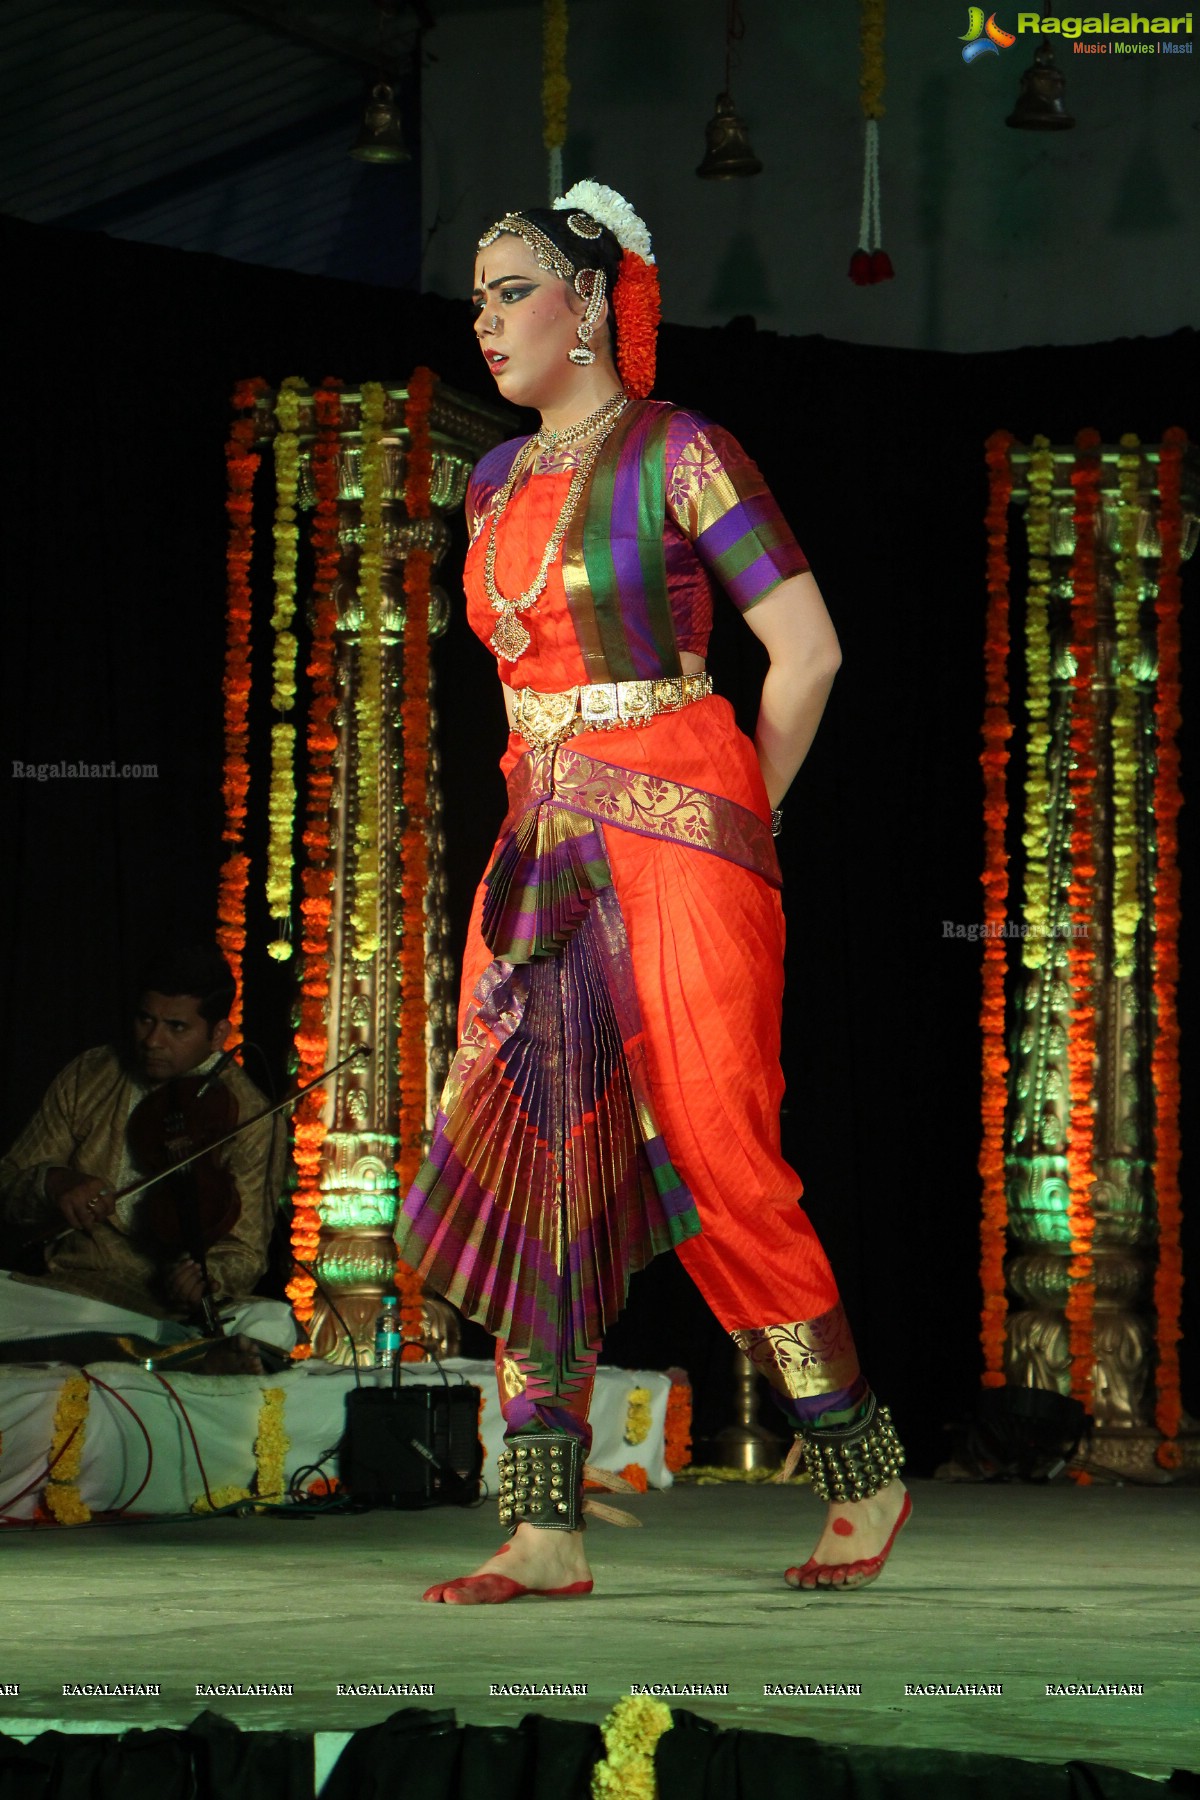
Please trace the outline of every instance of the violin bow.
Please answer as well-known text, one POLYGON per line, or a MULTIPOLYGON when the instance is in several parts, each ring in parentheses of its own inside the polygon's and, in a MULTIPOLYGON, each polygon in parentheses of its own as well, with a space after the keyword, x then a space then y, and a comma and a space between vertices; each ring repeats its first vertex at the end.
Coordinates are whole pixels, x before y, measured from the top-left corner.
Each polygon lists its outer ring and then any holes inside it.
MULTIPOLYGON (((248 1128, 293 1106, 331 1076, 359 1057, 373 1056, 373 1046, 357 1045, 345 1056, 295 1093, 243 1121, 223 1136, 205 1144, 159 1172, 115 1192, 109 1189, 101 1189, 101 1196, 106 1195, 118 1200, 137 1197, 151 1187, 233 1140, 248 1128)), ((53 1244, 70 1234, 75 1228, 69 1226, 44 1242, 53 1244)))

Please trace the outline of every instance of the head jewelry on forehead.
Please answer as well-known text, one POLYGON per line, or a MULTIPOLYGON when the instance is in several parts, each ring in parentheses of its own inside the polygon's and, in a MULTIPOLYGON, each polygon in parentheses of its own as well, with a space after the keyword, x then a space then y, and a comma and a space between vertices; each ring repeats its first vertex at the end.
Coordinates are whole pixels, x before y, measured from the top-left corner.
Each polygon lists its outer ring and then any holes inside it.
POLYGON ((538 227, 518 213, 507 213, 489 228, 478 241, 478 249, 483 250, 490 247, 504 233, 516 235, 524 242, 540 267, 569 282, 574 282, 576 270, 564 253, 538 227))

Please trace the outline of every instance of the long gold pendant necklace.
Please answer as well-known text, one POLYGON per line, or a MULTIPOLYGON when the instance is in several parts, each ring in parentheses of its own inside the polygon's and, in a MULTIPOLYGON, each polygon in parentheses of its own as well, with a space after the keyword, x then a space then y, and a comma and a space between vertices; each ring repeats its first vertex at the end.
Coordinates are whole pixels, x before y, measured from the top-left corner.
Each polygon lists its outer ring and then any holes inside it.
POLYGON ((627 395, 620 389, 601 408, 577 424, 557 433, 538 430, 518 457, 506 483, 497 496, 490 517, 484 563, 485 586, 491 606, 500 616, 489 643, 500 660, 514 663, 531 643, 531 635, 516 615, 527 611, 543 593, 551 566, 559 550, 595 462, 608 435, 626 405, 627 395), (582 454, 533 583, 517 597, 501 595, 494 578, 498 523, 521 477, 530 466, 539 449, 555 450, 592 436, 582 454))

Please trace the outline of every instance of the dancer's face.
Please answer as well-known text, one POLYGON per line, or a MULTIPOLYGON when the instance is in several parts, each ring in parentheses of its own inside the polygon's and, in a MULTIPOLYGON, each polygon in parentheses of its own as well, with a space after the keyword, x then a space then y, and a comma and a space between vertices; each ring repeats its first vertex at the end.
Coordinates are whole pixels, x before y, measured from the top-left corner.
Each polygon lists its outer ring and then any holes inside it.
POLYGON ((541 410, 563 403, 578 380, 579 371, 567 354, 578 345, 577 326, 586 306, 568 282, 541 268, 521 238, 506 232, 477 257, 472 298, 477 311, 475 333, 502 398, 512 404, 541 410))

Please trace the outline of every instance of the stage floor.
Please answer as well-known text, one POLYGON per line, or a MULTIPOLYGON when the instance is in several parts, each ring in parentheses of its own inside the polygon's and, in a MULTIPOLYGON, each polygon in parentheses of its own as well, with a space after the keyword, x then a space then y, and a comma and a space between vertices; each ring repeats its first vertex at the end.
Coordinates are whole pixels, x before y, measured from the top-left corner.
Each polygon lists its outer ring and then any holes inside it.
POLYGON ((984 1751, 1052 1762, 1078 1757, 1153 1776, 1199 1767, 1200 1490, 946 1485, 913 1483, 915 1510, 881 1582, 853 1596, 795 1595, 779 1579, 786 1563, 803 1560, 814 1541, 820 1506, 804 1489, 686 1486, 629 1500, 645 1530, 596 1525, 589 1539, 598 1592, 581 1602, 524 1601, 498 1609, 423 1606, 418 1596, 432 1579, 470 1570, 498 1540, 493 1507, 310 1520, 275 1517, 5 1533, 2 1542, 5 1614, 0 1683, 20 1686, 0 1702, 0 1731, 182 1724, 208 1708, 249 1726, 350 1732, 407 1705, 454 1708, 461 1722, 509 1724, 530 1711, 598 1721, 633 1684, 726 1684, 728 1696, 668 1696, 669 1702, 719 1723, 859 1744, 984 1751), (160 1684, 159 1698, 63 1697, 63 1683, 160 1684), (338 1697, 338 1683, 432 1684, 430 1696, 338 1697), (765 1697, 764 1684, 856 1684, 862 1693, 843 1697, 765 1697), (202 1683, 293 1685, 291 1698, 197 1695, 202 1683), (587 1683, 587 1697, 492 1694, 492 1685, 587 1683), (1001 1695, 907 1695, 906 1684, 999 1684, 1001 1695), (1138 1685, 1139 1695, 1050 1696, 1048 1684, 1138 1685))

